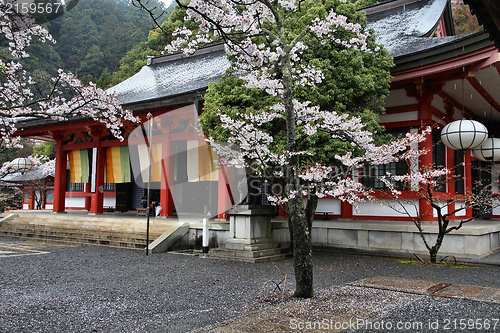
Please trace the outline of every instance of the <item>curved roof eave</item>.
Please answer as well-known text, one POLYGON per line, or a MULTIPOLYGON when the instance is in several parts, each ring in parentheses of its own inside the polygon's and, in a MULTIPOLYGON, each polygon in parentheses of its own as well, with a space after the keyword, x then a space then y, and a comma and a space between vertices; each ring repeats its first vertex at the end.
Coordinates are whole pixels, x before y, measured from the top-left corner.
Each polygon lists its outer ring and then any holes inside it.
POLYGON ((472 52, 481 50, 494 45, 486 32, 480 32, 474 34, 444 37, 422 38, 415 37, 405 39, 407 51, 401 54, 392 55, 394 58, 395 66, 392 71, 394 73, 425 66, 445 60, 452 59, 472 52))

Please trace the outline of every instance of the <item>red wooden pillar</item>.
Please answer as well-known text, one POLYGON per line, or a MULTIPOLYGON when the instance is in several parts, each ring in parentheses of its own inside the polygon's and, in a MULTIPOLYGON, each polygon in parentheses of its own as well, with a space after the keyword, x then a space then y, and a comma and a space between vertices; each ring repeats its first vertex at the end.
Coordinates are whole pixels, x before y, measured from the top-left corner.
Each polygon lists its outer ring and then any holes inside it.
POLYGON ((85 183, 84 192, 87 196, 85 198, 85 210, 90 211, 91 207, 91 183, 85 183))
POLYGON ((286 212, 280 204, 278 207, 278 212, 277 216, 280 217, 286 217, 288 216, 286 212))
POLYGON ((106 148, 102 147, 100 139, 97 143, 97 150, 96 173, 96 181, 95 179, 96 185, 95 192, 91 196, 91 201, 90 214, 103 214, 103 206, 104 194, 103 196, 104 188, 104 183, 105 161, 105 149, 106 148))
MULTIPOLYGON (((472 160, 471 156, 470 151, 466 151, 464 155, 464 169, 465 193, 466 193, 473 190, 472 179, 472 160)), ((472 218, 473 216, 473 210, 471 207, 466 209, 466 214, 465 218, 472 218)))
POLYGON ((348 203, 350 202, 345 201, 341 201, 341 214, 340 218, 347 219, 353 219, 353 212, 352 205, 348 203))
POLYGON ((53 211, 57 213, 65 212, 65 205, 66 183, 66 175, 67 159, 67 155, 63 148, 62 143, 62 139, 57 140, 55 148, 56 157, 55 166, 54 191, 53 211))
POLYGON ((219 170, 218 191, 218 219, 228 219, 229 215, 225 212, 231 208, 232 208, 232 186, 230 185, 232 182, 232 170, 225 166, 221 166, 219 170))
MULTIPOLYGON (((419 87, 418 92, 419 96, 418 97, 419 103, 418 118, 422 125, 428 125, 432 123, 432 107, 431 103, 433 98, 433 94, 422 87, 419 87)), ((427 150, 427 153, 420 156, 419 159, 419 165, 420 169, 432 168, 433 164, 432 151, 432 135, 428 135, 424 142, 419 143, 419 150, 427 150)), ((419 214, 421 217, 422 221, 434 221, 433 210, 429 202, 425 199, 419 199, 419 214)))
POLYGON ((172 192, 174 191, 173 176, 173 164, 174 156, 171 155, 171 143, 170 136, 169 133, 162 145, 161 175, 161 180, 160 201, 162 209, 159 216, 173 216, 174 210, 174 204, 172 192), (169 185, 169 179, 173 183, 169 185))
MULTIPOLYGON (((32 195, 30 194, 29 193, 28 205, 28 209, 30 210, 34 210, 35 208, 35 201, 32 195)), ((30 189, 28 193, 32 192, 31 191, 30 189)))

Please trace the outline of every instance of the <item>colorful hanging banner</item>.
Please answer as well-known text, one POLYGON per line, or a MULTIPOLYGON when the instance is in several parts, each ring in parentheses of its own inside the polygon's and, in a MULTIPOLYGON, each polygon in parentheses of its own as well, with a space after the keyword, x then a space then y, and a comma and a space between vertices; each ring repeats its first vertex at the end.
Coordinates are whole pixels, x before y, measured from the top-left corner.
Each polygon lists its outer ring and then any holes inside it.
POLYGON ((198 154, 198 140, 187 140, 187 170, 188 182, 197 182, 200 180, 198 154))
POLYGON ((217 154, 212 149, 207 146, 206 142, 200 140, 198 148, 198 163, 199 169, 200 181, 218 181, 218 167, 215 162, 218 158, 217 154))
POLYGON ((121 146, 117 147, 110 147, 106 148, 106 183, 122 183, 131 182, 131 175, 129 158, 129 151, 127 146, 121 146))
POLYGON ((162 150, 162 145, 161 143, 157 143, 152 145, 151 164, 151 181, 154 182, 160 182, 161 180, 161 172, 162 150))
POLYGON ((68 152, 68 157, 70 168, 70 181, 73 183, 85 183, 89 182, 90 170, 89 156, 89 152, 86 148, 81 150, 74 150, 68 152))
MULTIPOLYGON (((162 148, 162 143, 157 143, 152 145, 151 160, 151 182, 161 182, 161 170, 162 148)), ((137 145, 139 160, 141 174, 141 178, 144 183, 148 182, 149 155, 149 150, 146 144, 137 145)))

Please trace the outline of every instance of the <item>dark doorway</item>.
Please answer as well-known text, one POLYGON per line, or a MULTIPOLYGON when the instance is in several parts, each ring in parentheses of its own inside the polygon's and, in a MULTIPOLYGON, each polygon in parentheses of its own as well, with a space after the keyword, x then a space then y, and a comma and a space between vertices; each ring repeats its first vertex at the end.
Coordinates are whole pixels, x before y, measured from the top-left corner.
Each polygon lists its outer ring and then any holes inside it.
MULTIPOLYGON (((491 185, 492 183, 491 164, 489 163, 478 161, 472 161, 472 189, 476 195, 484 191, 483 195, 492 195, 491 185)), ((491 204, 482 204, 480 207, 474 208, 473 213, 474 217, 484 219, 492 219, 492 208, 491 204)))
POLYGON ((132 200, 133 198, 132 183, 116 183, 116 211, 125 212, 131 209, 132 209, 132 200))

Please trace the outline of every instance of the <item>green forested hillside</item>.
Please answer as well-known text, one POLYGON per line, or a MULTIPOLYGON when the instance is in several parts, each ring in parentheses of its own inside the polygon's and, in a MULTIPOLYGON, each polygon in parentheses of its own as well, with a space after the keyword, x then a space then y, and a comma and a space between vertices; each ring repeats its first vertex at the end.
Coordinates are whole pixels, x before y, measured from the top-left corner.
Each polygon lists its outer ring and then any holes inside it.
MULTIPOLYGON (((63 70, 75 73, 85 83, 91 81, 96 82, 106 68, 112 73, 118 69, 120 59, 135 45, 147 39, 148 34, 153 25, 148 13, 133 6, 126 0, 80 0, 77 6, 67 13, 57 19, 50 22, 49 30, 58 43, 53 47, 62 60, 63 70)), ((164 4, 156 0, 150 0, 151 5, 161 9, 164 4)))
MULTIPOLYGON (((25 70, 40 81, 45 77, 53 76, 59 68, 76 74, 78 78, 86 84, 91 81, 96 82, 103 87, 107 87, 111 85, 113 73, 119 69, 121 59, 136 45, 148 40, 148 35, 155 26, 148 13, 131 5, 128 0, 80 0, 78 4, 71 10, 58 18, 49 22, 44 25, 49 31, 56 41, 56 44, 44 43, 35 40, 29 48, 30 57, 22 60, 25 70)), ((149 0, 149 6, 156 7, 159 13, 165 9, 163 3, 158 0, 149 0)), ((9 58, 5 42, 0 40, 0 55, 4 60, 9 58)), ((168 15, 162 15, 161 22, 166 21, 168 15)), ((172 10, 167 8, 167 12, 172 10)))
MULTIPOLYGON (((72 10, 58 18, 48 22, 46 26, 57 42, 56 44, 34 42, 29 50, 31 57, 23 60, 25 69, 37 78, 53 76, 59 68, 75 73, 84 83, 95 82, 101 87, 107 88, 124 80, 137 72, 146 64, 147 56, 159 56, 165 47, 172 39, 170 32, 183 25, 185 11, 178 9, 174 10, 175 1, 167 10, 161 0, 148 0, 148 8, 157 7, 157 14, 166 9, 166 13, 161 17, 162 29, 154 29, 154 24, 148 13, 135 7, 127 0, 81 0, 72 10)), ((457 34, 472 32, 481 29, 461 0, 452 0, 454 17, 457 34)), ((360 7, 380 2, 382 0, 356 0, 356 4, 360 7)), ((0 57, 10 58, 4 47, 0 47, 0 57)), ((5 46, 1 40, 0 46, 5 46)), ((194 26, 190 29, 196 30, 194 26)))
MULTIPOLYGON (((160 56, 166 45, 174 38, 171 33, 185 24, 184 19, 186 12, 178 7, 172 7, 176 4, 174 1, 167 11, 173 10, 166 21, 161 24, 161 29, 156 29, 150 32, 148 39, 135 45, 120 61, 120 68, 113 76, 112 83, 117 84, 138 72, 147 62, 147 56, 160 56)), ((189 29, 193 31, 197 30, 196 25, 190 21, 186 22, 189 29)))

